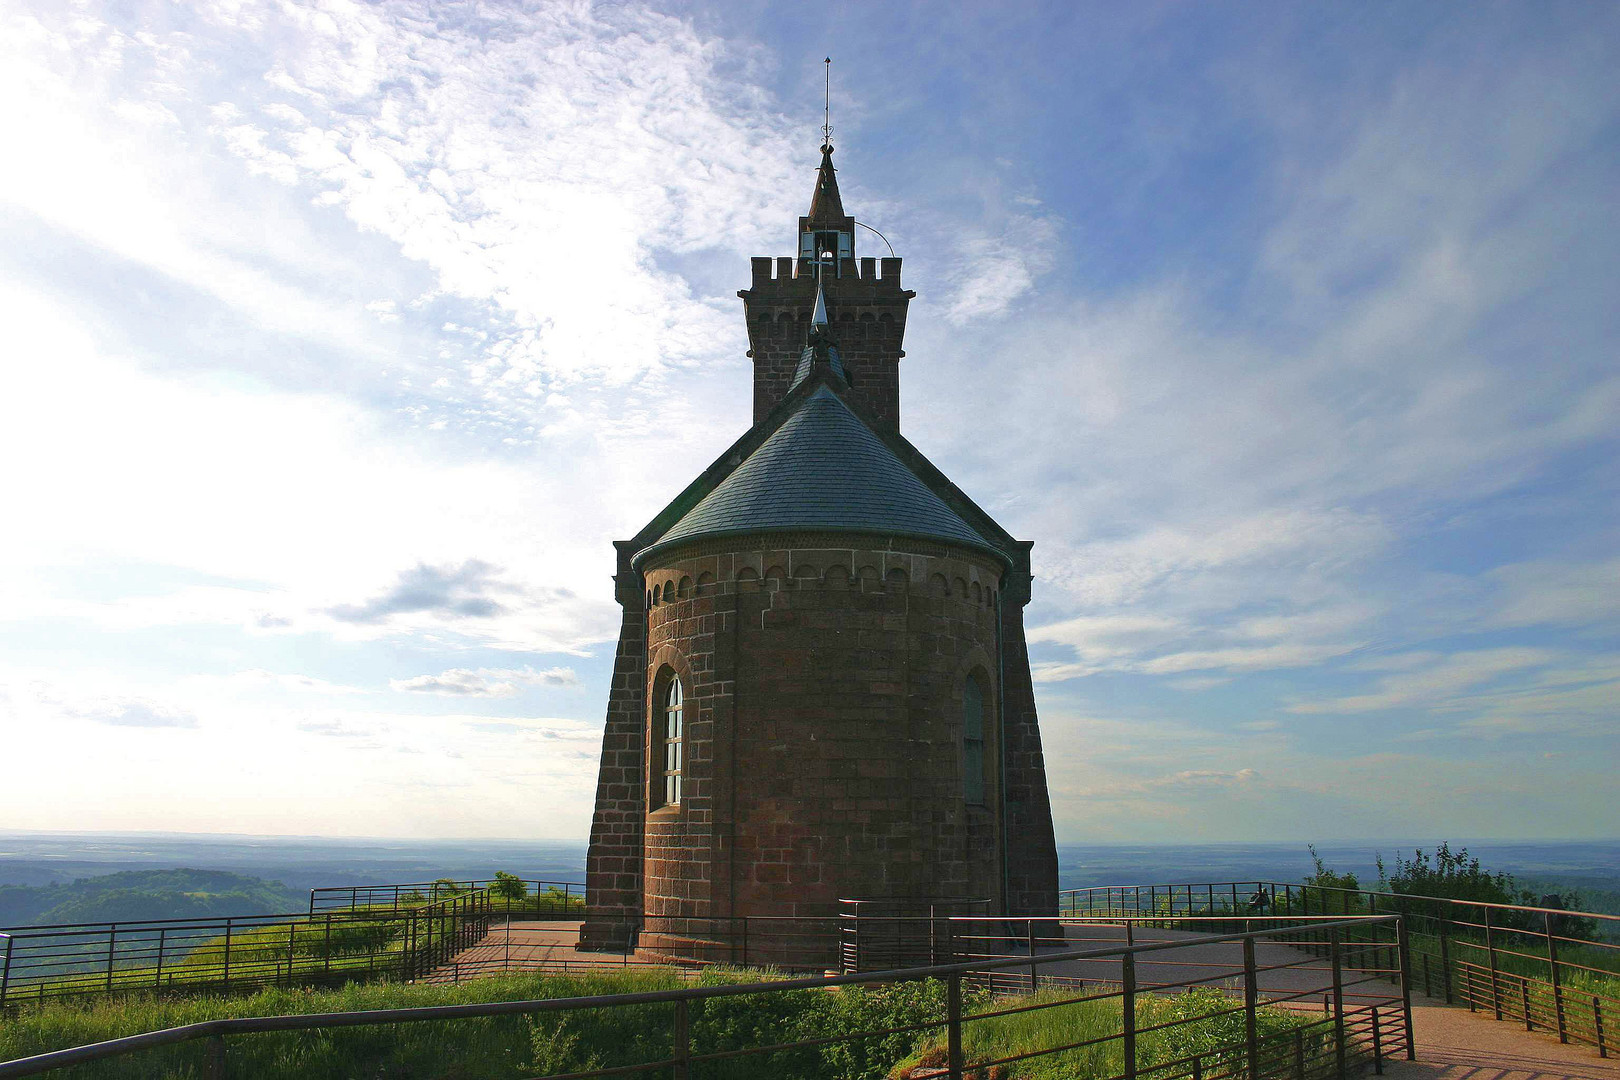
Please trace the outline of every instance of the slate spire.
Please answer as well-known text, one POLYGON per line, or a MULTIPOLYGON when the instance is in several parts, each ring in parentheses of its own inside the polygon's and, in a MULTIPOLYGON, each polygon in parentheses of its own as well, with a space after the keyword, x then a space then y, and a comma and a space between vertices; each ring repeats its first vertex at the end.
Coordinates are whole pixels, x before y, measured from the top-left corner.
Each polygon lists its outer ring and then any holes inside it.
POLYGON ((819 227, 842 229, 847 218, 842 203, 832 159, 834 148, 828 143, 822 146, 822 160, 818 170, 818 178, 807 218, 808 225, 813 229, 819 227))
POLYGON ((816 295, 811 318, 811 334, 824 333, 828 330, 829 323, 824 289, 818 272, 816 295))
POLYGON ((796 388, 803 382, 819 367, 823 367, 844 384, 851 385, 852 381, 837 348, 832 342, 824 288, 818 272, 816 297, 812 313, 807 343, 802 352, 790 388, 796 388))

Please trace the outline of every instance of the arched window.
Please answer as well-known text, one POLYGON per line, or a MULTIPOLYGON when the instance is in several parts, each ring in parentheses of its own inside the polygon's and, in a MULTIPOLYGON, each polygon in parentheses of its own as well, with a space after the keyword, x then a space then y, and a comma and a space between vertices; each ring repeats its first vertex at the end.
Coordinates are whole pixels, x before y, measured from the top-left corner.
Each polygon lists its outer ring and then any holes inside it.
POLYGON ((680 678, 674 675, 670 682, 664 706, 663 741, 664 805, 677 805, 681 802, 683 771, 683 690, 680 678))
POLYGON ((971 805, 984 805, 986 801, 984 698, 983 690, 977 675, 969 674, 964 687, 963 712, 963 785, 965 802, 971 805))

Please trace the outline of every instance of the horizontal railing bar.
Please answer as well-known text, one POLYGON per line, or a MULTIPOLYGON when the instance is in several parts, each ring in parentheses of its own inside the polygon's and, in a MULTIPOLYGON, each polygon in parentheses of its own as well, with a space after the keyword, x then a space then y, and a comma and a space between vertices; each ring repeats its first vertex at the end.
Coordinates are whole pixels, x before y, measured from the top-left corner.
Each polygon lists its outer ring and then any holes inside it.
MULTIPOLYGON (((671 1002, 806 988, 909 981, 950 975, 1028 968, 1028 957, 1010 957, 998 961, 905 968, 882 972, 592 997, 505 1002, 209 1020, 0 1063, 0 1077, 21 1076, 138 1050, 215 1036, 391 1023, 448 1020, 671 1002)), ((1290 932, 1289 928, 1277 928, 1244 934, 1206 935, 1181 941, 1050 954, 1042 962, 1057 962, 1113 956, 1136 955, 1172 949, 1274 936, 1290 932)), ((1359 917, 1323 926, 1327 929, 1399 921, 1396 915, 1359 917)))
MULTIPOLYGON (((1333 892, 1398 901, 1439 903, 1472 907, 1620 921, 1620 915, 1566 909, 1500 903, 1346 888, 1346 887, 1258 880, 1229 882, 1181 882, 1080 887, 1059 892, 1060 906, 1063 897, 1112 890, 1131 893, 1134 900, 1136 890, 1146 890, 1224 887, 1228 890, 1234 885, 1241 886, 1251 885, 1290 890, 1298 894, 1306 891, 1333 892)), ((1215 898, 1217 902, 1230 898, 1217 892, 1215 898)), ((1204 899, 1193 895, 1192 900, 1204 899)), ((1240 896, 1240 902, 1249 899, 1240 896)))

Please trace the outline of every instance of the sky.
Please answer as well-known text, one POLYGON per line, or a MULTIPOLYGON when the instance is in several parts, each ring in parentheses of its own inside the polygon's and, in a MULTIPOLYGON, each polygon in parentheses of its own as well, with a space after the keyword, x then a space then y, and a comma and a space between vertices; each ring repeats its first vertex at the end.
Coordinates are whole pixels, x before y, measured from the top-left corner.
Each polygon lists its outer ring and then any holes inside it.
MULTIPOLYGON (((1590 3, 817 5, 0 0, 0 775, 0 821, 10 828, 369 836, 583 838, 587 833, 615 633, 612 552, 749 426, 751 378, 740 300, 750 256, 791 254, 819 159, 824 56, 832 56, 832 133, 846 207, 892 242, 914 290, 902 373, 903 433, 1012 533, 1034 541, 1035 593, 1026 615, 1059 842, 1620 836, 1620 212, 1620 7, 1590 3)), ((863 231, 858 254, 887 254, 863 231)))

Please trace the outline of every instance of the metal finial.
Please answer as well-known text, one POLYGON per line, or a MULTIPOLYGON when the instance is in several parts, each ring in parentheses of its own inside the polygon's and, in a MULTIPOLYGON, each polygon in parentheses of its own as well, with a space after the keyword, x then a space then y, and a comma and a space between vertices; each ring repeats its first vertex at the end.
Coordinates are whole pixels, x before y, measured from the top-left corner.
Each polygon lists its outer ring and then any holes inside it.
POLYGON ((824 61, 824 124, 823 131, 824 135, 823 146, 829 146, 833 129, 830 123, 830 70, 831 58, 827 57, 824 61))

